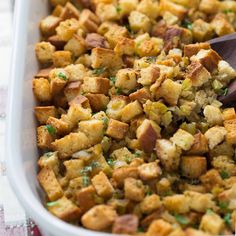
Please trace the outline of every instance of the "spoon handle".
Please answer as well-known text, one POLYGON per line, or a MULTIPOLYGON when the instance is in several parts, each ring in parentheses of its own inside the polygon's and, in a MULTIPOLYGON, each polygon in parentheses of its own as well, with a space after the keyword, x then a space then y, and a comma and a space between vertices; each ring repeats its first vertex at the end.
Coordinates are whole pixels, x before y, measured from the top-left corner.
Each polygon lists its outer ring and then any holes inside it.
POLYGON ((233 34, 229 34, 221 37, 215 38, 209 41, 208 42, 212 45, 217 44, 215 43, 225 42, 231 40, 236 39, 236 33, 231 33, 233 34))

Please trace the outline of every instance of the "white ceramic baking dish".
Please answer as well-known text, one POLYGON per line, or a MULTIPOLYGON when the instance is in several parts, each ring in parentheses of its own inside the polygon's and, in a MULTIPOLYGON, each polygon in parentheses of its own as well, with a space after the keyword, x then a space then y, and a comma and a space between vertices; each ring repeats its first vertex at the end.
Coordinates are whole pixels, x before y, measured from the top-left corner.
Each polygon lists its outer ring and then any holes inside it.
POLYGON ((17 0, 16 3, 14 25, 14 46, 11 71, 11 80, 9 88, 9 98, 7 136, 7 164, 8 176, 13 189, 23 207, 45 233, 43 235, 58 236, 90 236, 95 235, 100 236, 104 236, 109 234, 94 232, 68 224, 58 219, 49 213, 43 206, 43 194, 36 180, 38 151, 36 146, 35 123, 33 109, 35 102, 32 92, 32 79, 38 69, 38 65, 34 53, 34 44, 39 41, 40 37, 38 27, 40 19, 48 14, 48 5, 47 0, 17 0))

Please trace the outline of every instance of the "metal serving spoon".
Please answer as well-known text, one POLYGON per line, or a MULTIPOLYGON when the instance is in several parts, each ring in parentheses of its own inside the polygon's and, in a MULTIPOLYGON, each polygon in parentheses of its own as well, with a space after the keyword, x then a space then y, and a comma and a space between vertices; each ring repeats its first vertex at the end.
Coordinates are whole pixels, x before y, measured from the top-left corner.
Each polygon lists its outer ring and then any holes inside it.
MULTIPOLYGON (((212 48, 226 61, 236 70, 236 33, 234 33, 228 35, 210 40, 209 42, 212 48)), ((228 91, 226 95, 222 96, 219 97, 219 100, 226 106, 236 106, 235 101, 236 103, 236 80, 234 80, 228 87, 228 91)))

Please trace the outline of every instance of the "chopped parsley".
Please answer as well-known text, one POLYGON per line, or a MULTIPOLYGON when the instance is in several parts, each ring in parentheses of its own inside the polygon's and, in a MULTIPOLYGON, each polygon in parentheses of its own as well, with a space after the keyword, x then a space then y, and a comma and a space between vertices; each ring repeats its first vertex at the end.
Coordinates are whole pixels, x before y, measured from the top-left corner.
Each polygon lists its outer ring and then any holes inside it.
POLYGON ((129 33, 133 33, 133 32, 129 24, 126 24, 125 26, 129 33))
POLYGON ((132 156, 126 155, 125 156, 125 160, 128 164, 129 163, 133 160, 132 156))
POLYGON ((117 79, 118 78, 112 76, 108 78, 110 79, 109 80, 114 84, 115 84, 115 83, 117 79))
POLYGON ((227 171, 223 170, 219 172, 221 173, 220 174, 223 179, 226 179, 230 177, 229 173, 227 171))
POLYGON ((53 152, 48 152, 44 154, 46 157, 51 157, 53 154, 53 152))
POLYGON ((89 186, 90 182, 90 178, 89 177, 85 175, 84 177, 83 175, 82 182, 84 187, 85 187, 89 186))
POLYGON ((226 89, 223 89, 223 94, 221 95, 226 96, 228 92, 228 88, 224 88, 226 89))
POLYGON ((226 96, 228 94, 228 90, 230 89, 227 88, 223 88, 225 89, 220 89, 216 91, 217 94, 222 96, 226 96))
POLYGON ((117 6, 116 9, 117 13, 120 13, 122 10, 123 9, 119 6, 117 6))
POLYGON ((106 67, 100 67, 102 68, 97 68, 92 71, 93 74, 95 75, 99 75, 103 74, 106 70, 106 67))
POLYGON ((122 93, 122 89, 120 88, 116 88, 116 94, 119 95, 122 93))
POLYGON ((59 72, 57 76, 61 79, 65 81, 69 80, 68 79, 66 75, 62 72, 59 72))
POLYGON ((220 208, 220 209, 225 210, 227 210, 228 206, 228 203, 226 202, 219 202, 219 204, 218 204, 220 208))
POLYGON ((146 61, 149 63, 155 63, 156 59, 156 57, 154 56, 148 56, 147 58, 146 56, 146 61))
POLYGON ((136 157, 140 157, 141 155, 141 151, 137 150, 134 154, 136 157))
POLYGON ((176 221, 182 225, 186 225, 189 224, 189 219, 187 217, 177 214, 175 214, 175 217, 176 221))
POLYGON ((234 12, 230 9, 225 9, 223 12, 226 14, 234 12))
POLYGON ((228 213, 223 217, 225 218, 223 218, 225 222, 227 225, 231 225, 231 215, 232 214, 228 213))
POLYGON ((57 202, 59 201, 54 201, 46 203, 47 206, 50 207, 54 206, 59 203, 57 202))
POLYGON ((80 171, 81 173, 82 174, 86 176, 87 175, 92 172, 93 169, 99 167, 100 165, 97 161, 93 161, 90 165, 86 166, 80 171))
POLYGON ((107 117, 103 117, 105 118, 102 118, 102 120, 104 124, 104 125, 108 125, 109 119, 107 117))
POLYGON ((114 165, 114 160, 112 159, 108 159, 107 162, 109 166, 113 167, 114 165))
POLYGON ((47 125, 45 126, 47 130, 49 133, 50 134, 52 135, 56 133, 56 129, 51 125, 47 125))
POLYGON ((206 214, 212 214, 213 213, 212 209, 207 209, 206 214))
POLYGON ((189 20, 185 19, 187 20, 184 20, 182 26, 183 24, 183 27, 188 29, 191 30, 192 30, 193 26, 192 28, 192 24, 189 20))

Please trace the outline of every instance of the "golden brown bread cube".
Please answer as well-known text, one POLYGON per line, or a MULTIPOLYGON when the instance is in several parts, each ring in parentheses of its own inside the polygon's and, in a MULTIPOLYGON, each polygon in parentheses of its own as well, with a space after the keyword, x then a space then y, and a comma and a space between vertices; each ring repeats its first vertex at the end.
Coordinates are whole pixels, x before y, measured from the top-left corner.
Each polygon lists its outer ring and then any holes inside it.
POLYGON ((127 167, 123 167, 116 169, 114 169, 112 176, 113 179, 117 182, 118 186, 122 187, 124 183, 125 179, 129 178, 130 177, 135 178, 137 179, 139 175, 137 167, 133 167, 129 166, 127 167))
POLYGON ((147 214, 149 214, 154 211, 158 209, 162 206, 161 200, 159 196, 155 194, 151 194, 151 195, 146 196, 140 204, 140 208, 142 212, 142 213, 147 214))
POLYGON ((211 23, 211 24, 215 31, 218 36, 221 36, 233 33, 235 32, 233 25, 231 25, 231 24, 227 19, 225 15, 226 14, 218 13, 214 18, 211 23))
POLYGON ((214 169, 210 169, 212 170, 207 171, 205 174, 200 177, 200 179, 202 183, 206 189, 207 191, 211 191, 215 186, 221 186, 223 182, 222 183, 222 179, 218 171, 214 169))
POLYGON ((198 133, 194 135, 194 141, 189 151, 188 152, 189 155, 202 155, 208 152, 209 150, 208 146, 208 142, 205 136, 200 132, 198 132, 198 133))
POLYGON ((208 124, 211 126, 216 125, 222 125, 223 121, 223 119, 221 111, 218 107, 212 105, 209 105, 205 106, 205 107, 203 112, 208 124))
POLYGON ((51 67, 40 69, 36 75, 33 77, 38 78, 43 78, 48 79, 49 77, 50 71, 55 68, 52 66, 51 67))
POLYGON ((63 163, 66 169, 66 176, 68 179, 72 179, 76 178, 80 176, 82 176, 82 170, 84 166, 84 161, 80 159, 73 159, 65 161, 63 163))
POLYGON ((236 119, 230 119, 232 120, 228 120, 224 121, 224 126, 227 132, 226 137, 226 142, 232 144, 236 144, 236 119))
POLYGON ((80 218, 81 212, 80 208, 73 203, 72 201, 63 196, 63 197, 59 199, 55 202, 53 202, 53 204, 48 203, 49 206, 47 207, 50 212, 57 217, 61 219, 69 222, 77 220, 80 218))
POLYGON ((143 113, 142 107, 138 101, 137 100, 135 101, 130 103, 125 106, 121 111, 121 120, 124 122, 128 122, 130 121, 135 117, 143 113))
POLYGON ((55 51, 55 47, 51 44, 49 42, 45 42, 43 41, 41 42, 36 44, 35 50, 37 58, 38 59, 40 63, 50 63, 52 62, 52 58, 53 54, 55 51))
POLYGON ((143 84, 141 85, 146 86, 150 85, 156 81, 160 75, 160 68, 154 65, 152 65, 146 68, 142 68, 140 72, 141 77, 138 79, 138 83, 143 84))
POLYGON ((144 87, 145 88, 142 88, 130 94, 129 97, 131 101, 137 100, 138 101, 142 104, 146 103, 147 100, 152 100, 151 94, 149 90, 148 89, 144 87))
POLYGON ((139 202, 143 200, 145 196, 145 193, 144 186, 141 180, 138 180, 134 178, 130 177, 129 177, 124 180, 124 186, 125 198, 128 199, 133 200, 131 201, 139 202))
POLYGON ((202 11, 207 14, 213 14, 218 12, 220 6, 220 2, 217 0, 202 0, 199 6, 200 11, 202 11))
POLYGON ((152 152, 155 146, 157 138, 160 138, 160 128, 155 122, 151 120, 145 119, 139 127, 137 128, 136 133, 137 138, 139 142, 139 144, 143 151, 148 153, 152 152))
POLYGON ((39 126, 37 129, 37 144, 39 148, 43 149, 50 148, 51 146, 52 141, 53 143, 54 137, 54 136, 50 134, 47 128, 47 126, 46 126, 42 125, 44 126, 39 126))
POLYGON ((50 0, 50 4, 53 6, 55 6, 59 5, 63 6, 70 0, 50 0))
POLYGON ((116 139, 120 140, 124 138, 129 128, 129 125, 123 122, 118 121, 113 119, 110 119, 108 125, 108 127, 106 131, 106 135, 107 135, 115 139, 116 139))
POLYGON ((47 121, 46 123, 47 125, 51 125, 55 130, 56 133, 60 135, 64 135, 70 132, 69 125, 64 121, 60 119, 50 116, 47 121))
POLYGON ((86 52, 86 47, 84 38, 76 34, 75 33, 72 37, 67 43, 64 48, 64 50, 69 51, 74 55, 72 56, 78 57, 84 53, 86 52))
POLYGON ((98 27, 100 23, 100 21, 98 17, 91 11, 89 9, 85 9, 81 12, 79 21, 81 26, 87 31, 90 32, 97 32, 98 27))
POLYGON ((233 108, 227 108, 223 110, 223 115, 222 113, 223 119, 224 121, 228 120, 235 119, 236 117, 235 109, 233 108))
POLYGON ((218 54, 218 53, 211 49, 207 50, 202 49, 197 53, 198 54, 190 59, 192 60, 196 60, 200 62, 210 73, 217 69, 219 61, 221 60, 221 58, 218 54))
POLYGON ((191 179, 198 178, 206 172, 207 168, 207 162, 205 157, 201 156, 183 156, 181 159, 181 171, 182 175, 186 177, 191 179))
POLYGON ((37 163, 41 170, 42 169, 45 167, 51 168, 54 172, 54 173, 57 177, 59 173, 59 162, 58 153, 56 152, 46 152, 48 153, 44 153, 39 159, 37 163))
POLYGON ((44 167, 44 168, 40 170, 37 177, 41 186, 42 186, 47 196, 50 201, 54 201, 58 199, 63 196, 63 191, 52 169, 48 168, 49 167, 44 167))
POLYGON ((145 181, 145 180, 149 180, 157 178, 161 175, 162 172, 160 167, 159 167, 157 162, 151 162, 149 163, 145 163, 139 166, 138 165, 138 170, 140 178, 145 181))
POLYGON ((86 93, 104 94, 107 95, 110 87, 110 83, 109 79, 100 77, 86 77, 85 79, 84 77, 83 90, 86 93))
POLYGON ((138 220, 139 220, 137 216, 133 214, 127 214, 117 217, 113 225, 112 232, 114 234, 129 234, 127 235, 135 234, 137 232, 138 226, 138 220))
POLYGON ((89 140, 87 136, 83 133, 81 132, 77 132, 79 133, 71 133, 68 135, 67 135, 60 139, 55 140, 52 144, 52 147, 54 150, 59 152, 60 157, 65 158, 70 156, 74 153, 80 150, 87 148, 89 145, 89 140))
POLYGON ((58 113, 56 108, 54 107, 56 106, 37 106, 34 108, 35 114, 35 115, 40 124, 46 124, 47 121, 50 116, 53 117, 57 117, 58 113))
POLYGON ((95 94, 89 93, 87 94, 86 95, 86 96, 88 99, 91 107, 94 112, 98 112, 102 110, 105 110, 107 106, 107 105, 109 102, 109 97, 103 94, 95 94))
POLYGON ((82 212, 85 212, 92 208, 92 207, 96 205, 95 199, 94 196, 96 193, 96 192, 95 188, 91 185, 90 186, 83 188, 82 189, 77 191, 76 194, 76 198, 78 203, 80 207, 82 212))
POLYGON ((94 187, 95 188, 98 195, 104 198, 110 198, 112 195, 114 191, 114 189, 109 180, 107 176, 102 171, 98 173, 100 174, 95 175, 91 180, 92 183, 94 187))
POLYGON ((207 233, 200 230, 198 230, 191 228, 187 228, 185 232, 185 235, 188 236, 209 236, 211 235, 207 233))
POLYGON ((56 67, 64 67, 72 63, 72 53, 69 51, 55 51, 52 56, 53 64, 56 67))
POLYGON ((108 229, 113 223, 117 217, 117 214, 115 210, 110 206, 101 204, 102 205, 99 205, 95 206, 88 211, 82 216, 81 221, 83 226, 88 229, 100 231, 108 229))
POLYGON ((48 16, 41 20, 40 24, 40 28, 42 35, 49 36, 54 35, 56 31, 56 29, 60 23, 61 21, 62 20, 58 17, 51 15, 48 16))
POLYGON ((69 83, 68 83, 66 87, 65 87, 63 91, 66 97, 68 102, 70 102, 75 98, 81 93, 81 88, 82 82, 80 81, 74 81, 69 83))
POLYGON ((192 56, 197 54, 201 49, 205 49, 206 50, 210 49, 210 44, 208 43, 195 43, 197 44, 192 44, 184 45, 184 56, 189 57, 189 58, 192 57, 192 56))
POLYGON ((66 86, 67 82, 67 81, 60 78, 54 78, 56 79, 52 79, 50 82, 50 89, 52 96, 58 95, 64 88, 66 86))
POLYGON ((135 51, 135 41, 133 39, 125 38, 127 37, 124 37, 120 38, 116 45, 114 49, 114 52, 120 55, 133 55, 135 51))
POLYGON ((79 18, 79 12, 75 6, 69 2, 67 2, 65 6, 62 10, 61 15, 60 13, 60 18, 62 18, 64 20, 72 18, 74 18, 78 20, 79 18))
POLYGON ((208 23, 201 19, 198 19, 193 22, 192 27, 193 37, 197 42, 206 41, 212 38, 214 33, 212 25, 208 23))
POLYGON ((144 30, 145 32, 149 32, 151 28, 151 21, 149 17, 148 17, 144 14, 138 11, 132 11, 129 16, 129 23, 131 28, 134 32, 138 32, 140 30, 144 30))
POLYGON ((146 235, 149 236, 157 236, 155 235, 162 236, 168 236, 172 230, 172 226, 171 224, 167 222, 162 219, 160 219, 156 220, 152 221, 152 222, 148 228, 146 235))
POLYGON ((187 68, 187 72, 186 77, 190 79, 192 83, 192 85, 196 87, 201 86, 205 83, 211 78, 211 74, 208 71, 201 63, 197 61, 193 61, 187 68))
POLYGON ((50 91, 50 85, 48 80, 44 78, 37 78, 33 79, 33 90, 34 94, 36 97, 40 102, 44 102, 51 101, 52 97, 52 95, 50 91))

